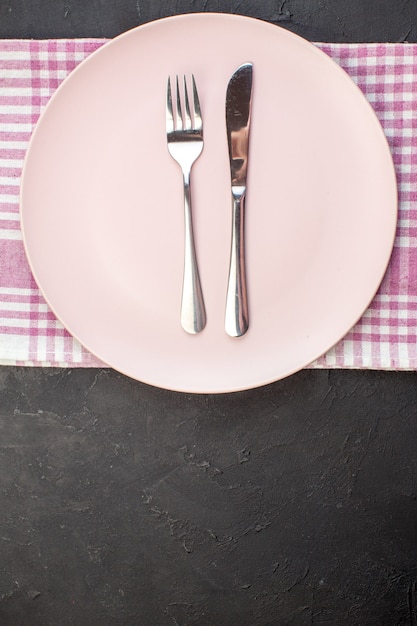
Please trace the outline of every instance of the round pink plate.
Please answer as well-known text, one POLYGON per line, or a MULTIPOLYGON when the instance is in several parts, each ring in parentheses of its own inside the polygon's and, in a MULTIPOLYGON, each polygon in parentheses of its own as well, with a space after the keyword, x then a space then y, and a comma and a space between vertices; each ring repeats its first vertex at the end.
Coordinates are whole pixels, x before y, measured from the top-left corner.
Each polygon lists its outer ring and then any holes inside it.
POLYGON ((65 327, 89 350, 113 368, 143 382, 177 391, 210 393, 235 391, 259 386, 292 374, 320 356, 345 335, 369 304, 383 277, 392 249, 396 221, 397 193, 392 161, 384 134, 369 104, 345 72, 310 43, 277 26, 246 17, 205 13, 166 18, 131 30, 98 49, 66 79, 49 102, 32 137, 25 164, 21 195, 21 210, 24 241, 32 271, 48 303, 65 327), (205 330, 195 337, 182 331, 179 318, 183 267, 183 204, 181 172, 167 151, 165 128, 165 99, 167 76, 177 74, 195 74, 203 114, 205 146, 192 174, 196 245, 208 320, 205 330), (230 246, 231 218, 230 180, 225 122, 225 96, 228 80, 236 68, 247 61, 254 64, 253 102, 247 202, 247 258, 250 329, 241 339, 230 338, 223 329, 230 246))

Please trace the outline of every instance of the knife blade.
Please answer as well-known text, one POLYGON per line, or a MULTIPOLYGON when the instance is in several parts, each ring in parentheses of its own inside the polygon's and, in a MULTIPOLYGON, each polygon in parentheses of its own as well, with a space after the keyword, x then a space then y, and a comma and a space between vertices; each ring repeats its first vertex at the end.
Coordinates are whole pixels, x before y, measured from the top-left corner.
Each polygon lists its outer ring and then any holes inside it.
POLYGON ((245 63, 236 69, 229 81, 226 93, 226 125, 229 154, 231 181, 232 211, 232 228, 229 273, 226 301, 225 324, 226 333, 234 338, 245 334, 249 326, 248 299, 247 292, 245 254, 245 206, 248 158, 249 152, 249 136, 251 115, 253 63, 245 63))

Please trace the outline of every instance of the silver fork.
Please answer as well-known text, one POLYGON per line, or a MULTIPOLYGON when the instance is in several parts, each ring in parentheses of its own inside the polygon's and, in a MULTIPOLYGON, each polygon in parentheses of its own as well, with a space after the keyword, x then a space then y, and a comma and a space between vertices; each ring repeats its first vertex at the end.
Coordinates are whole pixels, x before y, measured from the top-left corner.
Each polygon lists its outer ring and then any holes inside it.
POLYGON ((169 153, 179 165, 183 173, 185 238, 183 283, 181 309, 181 324, 184 330, 193 335, 199 332, 206 326, 206 314, 196 256, 193 231, 190 183, 190 175, 192 166, 203 150, 203 126, 199 101, 194 76, 192 76, 192 98, 189 98, 186 79, 184 75, 183 90, 184 107, 181 102, 178 75, 175 82, 176 96, 176 103, 174 107, 170 77, 168 78, 166 112, 166 121, 167 141, 169 153))

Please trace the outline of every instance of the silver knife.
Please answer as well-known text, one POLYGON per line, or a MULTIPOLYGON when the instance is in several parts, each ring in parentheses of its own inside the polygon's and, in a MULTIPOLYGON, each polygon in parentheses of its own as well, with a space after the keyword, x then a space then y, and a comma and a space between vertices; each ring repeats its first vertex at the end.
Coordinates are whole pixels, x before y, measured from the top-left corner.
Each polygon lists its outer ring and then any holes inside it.
POLYGON ((249 143, 249 137, 251 110, 253 64, 245 63, 234 72, 228 84, 226 96, 226 123, 229 153, 231 177, 232 209, 232 235, 228 284, 226 301, 225 328, 227 334, 233 337, 238 337, 245 334, 249 326, 248 304, 245 263, 245 201, 249 143))

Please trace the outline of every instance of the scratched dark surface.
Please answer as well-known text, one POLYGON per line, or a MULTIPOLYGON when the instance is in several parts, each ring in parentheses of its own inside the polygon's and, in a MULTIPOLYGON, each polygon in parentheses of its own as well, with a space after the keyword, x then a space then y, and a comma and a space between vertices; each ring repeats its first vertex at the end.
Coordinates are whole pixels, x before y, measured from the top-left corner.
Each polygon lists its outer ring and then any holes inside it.
MULTIPOLYGON (((290 378, 257 390, 218 396, 177 394, 143 385, 110 370, 68 370, 2 367, 0 373, 0 626, 192 626, 323 626, 393 626, 417 624, 417 390, 415 373, 355 371, 303 371, 290 378)), ((417 6, 414 0, 299 0, 219 1, 81 0, 0 0, 0 37, 112 36, 140 23, 174 13, 196 11, 234 12, 268 19, 315 41, 417 41, 417 6)))

